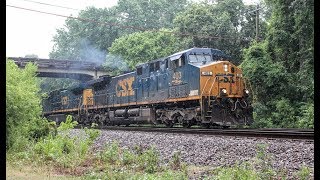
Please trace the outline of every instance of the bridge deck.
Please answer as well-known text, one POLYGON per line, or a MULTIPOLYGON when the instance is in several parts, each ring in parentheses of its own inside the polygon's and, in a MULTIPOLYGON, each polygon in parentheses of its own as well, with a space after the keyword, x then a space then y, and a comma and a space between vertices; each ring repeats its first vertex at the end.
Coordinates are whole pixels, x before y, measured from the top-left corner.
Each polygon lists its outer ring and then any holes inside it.
POLYGON ((38 76, 41 77, 69 78, 76 79, 83 81, 86 81, 91 79, 95 79, 101 76, 110 74, 106 71, 105 71, 102 65, 102 63, 83 61, 68 60, 52 59, 31 58, 15 57, 8 57, 8 59, 10 59, 14 61, 20 68, 24 68, 25 67, 27 63, 33 63, 37 65, 38 67, 38 76))

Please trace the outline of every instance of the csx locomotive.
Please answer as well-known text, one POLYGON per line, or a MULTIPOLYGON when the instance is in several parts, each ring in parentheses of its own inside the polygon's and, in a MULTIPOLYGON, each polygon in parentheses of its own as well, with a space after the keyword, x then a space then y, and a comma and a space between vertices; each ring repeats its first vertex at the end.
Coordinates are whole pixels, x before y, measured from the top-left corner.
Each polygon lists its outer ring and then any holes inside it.
POLYGON ((44 115, 52 120, 60 122, 64 120, 67 114, 71 115, 81 124, 87 124, 96 123, 102 126, 109 125, 154 124, 163 124, 170 128, 177 123, 185 127, 189 127, 193 125, 200 125, 205 127, 216 126, 227 127, 235 125, 250 125, 252 122, 252 108, 249 99, 249 91, 245 83, 241 70, 229 61, 229 56, 219 50, 210 48, 192 48, 187 50, 162 58, 138 65, 134 71, 116 76, 104 76, 97 79, 86 82, 77 87, 66 89, 57 90, 50 93, 47 99, 43 100, 44 115))

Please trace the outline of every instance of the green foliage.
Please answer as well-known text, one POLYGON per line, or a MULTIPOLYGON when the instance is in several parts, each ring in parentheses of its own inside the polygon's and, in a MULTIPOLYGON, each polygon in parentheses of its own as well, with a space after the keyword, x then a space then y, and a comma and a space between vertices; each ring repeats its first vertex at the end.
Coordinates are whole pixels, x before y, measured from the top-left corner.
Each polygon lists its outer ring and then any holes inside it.
POLYGON ((161 32, 154 32, 150 31, 133 33, 129 35, 125 35, 115 40, 109 50, 112 55, 122 57, 124 61, 128 64, 129 68, 134 69, 138 63, 142 63, 159 58, 164 57, 177 51, 178 39, 175 38, 174 35, 167 33, 170 30, 162 29, 161 32))
POLYGON ((73 121, 72 118, 72 116, 71 115, 67 115, 66 120, 65 122, 61 122, 58 128, 58 131, 61 131, 59 132, 69 130, 74 128, 78 123, 77 121, 73 121))
POLYGON ((214 173, 215 175, 214 179, 225 180, 235 179, 244 180, 254 180, 259 179, 259 177, 256 171, 250 163, 243 163, 241 164, 237 164, 232 167, 222 168, 221 167, 216 169, 214 173))
POLYGON ((120 149, 118 144, 114 142, 111 145, 111 146, 106 145, 104 150, 100 155, 100 156, 102 160, 103 161, 111 164, 115 164, 120 158, 118 157, 120 157, 119 153, 120 149))
POLYGON ((181 154, 180 150, 179 152, 175 152, 172 158, 172 163, 171 161, 170 165, 173 170, 181 169, 182 166, 180 154, 181 154))
POLYGON ((303 103, 305 104, 300 107, 300 111, 302 112, 302 116, 299 118, 298 125, 301 128, 314 128, 314 104, 312 103, 303 103))
MULTIPOLYGON (((61 28, 57 30, 57 34, 53 38, 54 46, 52 50, 49 54, 50 58, 64 59, 79 60, 99 60, 103 61, 105 57, 107 48, 111 46, 111 44, 119 35, 119 28, 115 26, 110 26, 106 24, 98 24, 91 21, 81 21, 72 18, 68 18, 65 22, 65 28, 61 28)), ((103 8, 105 9, 90 7, 86 9, 79 12, 78 18, 87 19, 109 23, 118 23, 115 8, 103 8)))
POLYGON ((90 146, 98 135, 99 135, 100 131, 88 129, 84 131, 88 137, 86 140, 81 139, 81 137, 70 137, 69 132, 72 129, 78 124, 77 122, 72 120, 72 116, 68 115, 65 122, 61 122, 60 126, 57 129, 59 134, 55 135, 50 134, 50 135, 46 137, 41 139, 40 141, 36 143, 33 149, 36 153, 37 157, 45 161, 53 162, 55 164, 61 167, 67 168, 70 167, 72 168, 78 166, 85 159, 88 152, 90 146))
POLYGON ((162 172, 152 174, 148 173, 132 172, 125 171, 121 170, 117 171, 112 170, 108 170, 105 172, 101 173, 92 172, 83 177, 83 179, 106 179, 125 180, 164 180, 162 179, 169 180, 186 180, 189 178, 182 173, 178 171, 171 171, 169 170, 162 172))
POLYGON ((7 150, 14 146, 18 152, 22 150, 27 146, 29 139, 37 139, 49 133, 50 126, 46 120, 41 118, 42 109, 41 104, 41 97, 39 93, 39 83, 36 78, 35 74, 36 70, 36 66, 32 64, 27 64, 25 69, 19 69, 15 63, 11 60, 7 60, 6 63, 6 144, 7 150), (13 144, 18 143, 15 145, 13 144))
POLYGON ((147 150, 142 154, 138 157, 138 159, 139 167, 144 170, 148 173, 154 173, 158 169, 159 161, 159 156, 158 152, 156 152, 154 148, 151 148, 147 150))
POLYGON ((273 169, 272 164, 272 160, 270 154, 266 153, 266 147, 268 147, 264 144, 257 144, 257 149, 256 162, 253 164, 257 167, 259 167, 258 171, 258 175, 260 178, 261 179, 270 179, 273 177, 275 177, 276 173, 273 169))
POLYGON ((118 143, 114 142, 110 145, 106 145, 105 148, 99 155, 102 161, 112 165, 124 165, 133 168, 133 169, 145 171, 147 173, 154 173, 158 170, 159 162, 159 155, 155 150, 154 148, 150 148, 146 150, 138 149, 132 152, 126 149, 123 149, 119 147, 118 143))
POLYGON ((50 58, 68 59, 75 60, 87 60, 92 61, 97 59, 101 62, 103 62, 108 51, 108 49, 114 41, 116 39, 124 35, 127 35, 141 30, 138 29, 149 29, 172 28, 173 24, 172 22, 175 15, 183 10, 187 0, 178 0, 174 1, 166 0, 138 1, 140 0, 120 0, 116 6, 109 8, 100 8, 90 7, 79 12, 78 18, 91 20, 89 21, 80 21, 69 17, 65 22, 64 28, 58 29, 55 36, 53 38, 54 46, 50 54, 50 58), (124 28, 126 27, 137 27, 135 28, 124 28), (92 20, 96 21, 101 23, 92 22, 92 20))
POLYGON ((99 135, 100 137, 101 132, 100 130, 94 129, 94 128, 98 126, 96 123, 92 123, 91 128, 93 129, 89 129, 86 127, 84 128, 85 132, 89 137, 90 142, 91 141, 94 141, 99 135))
POLYGON ((307 166, 302 166, 300 170, 299 171, 295 173, 295 177, 299 179, 300 180, 307 180, 311 178, 310 176, 310 172, 311 172, 310 168, 306 167, 307 166))
MULTIPOLYGON (((138 27, 148 29, 173 28, 173 20, 176 15, 184 10, 188 0, 177 0, 173 1, 167 0, 153 0, 149 1, 133 0, 119 0, 116 7, 119 13, 120 14, 124 14, 127 18, 122 18, 124 25, 138 27)), ((126 29, 126 34, 132 33, 137 31, 126 29)))
MULTIPOLYGON (((272 166, 273 162, 271 157, 269 153, 266 152, 266 148, 267 148, 266 144, 257 144, 256 157, 251 161, 244 162, 240 164, 238 163, 235 164, 230 167, 220 167, 218 168, 213 171, 214 177, 213 179, 245 179, 243 180, 260 179, 262 180, 267 179, 285 179, 287 178, 286 173, 284 170, 274 170, 272 166)), ((306 171, 308 170, 302 168, 301 172, 302 176, 309 175, 309 171, 306 171)))
POLYGON ((313 44, 313 36, 314 32, 313 23, 313 1, 290 1, 268 0, 267 4, 272 10, 272 14, 269 20, 269 26, 266 35, 266 40, 260 43, 253 43, 248 49, 244 50, 244 60, 241 66, 245 76, 252 87, 252 91, 254 96, 254 127, 281 127, 304 128, 313 128, 314 110, 313 111, 314 83, 314 73, 313 66, 314 60, 313 53, 314 49, 313 44))
MULTIPOLYGON (((248 46, 248 42, 254 35, 255 21, 251 14, 246 13, 252 9, 252 7, 245 6, 241 0, 228 0, 224 1, 216 1, 216 3, 194 3, 189 5, 186 10, 178 14, 174 20, 175 27, 179 33, 187 33, 198 36, 190 37, 191 36, 182 37, 182 39, 189 39, 189 43, 185 46, 192 47, 201 47, 205 46, 219 49, 233 56, 232 61, 237 64, 240 64, 242 58, 241 49, 248 46), (214 38, 206 38, 209 36, 214 38), (248 40, 244 39, 248 38, 248 40)), ((261 31, 263 35, 265 31, 266 24, 264 20, 260 19, 261 31)))

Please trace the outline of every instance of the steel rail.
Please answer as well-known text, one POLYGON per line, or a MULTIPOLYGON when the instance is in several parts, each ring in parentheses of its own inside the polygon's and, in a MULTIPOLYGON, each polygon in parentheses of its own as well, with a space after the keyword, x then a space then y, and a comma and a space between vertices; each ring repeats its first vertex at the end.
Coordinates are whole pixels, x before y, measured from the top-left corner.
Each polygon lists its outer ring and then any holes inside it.
POLYGON ((106 126, 100 129, 106 130, 110 130, 133 131, 151 132, 170 133, 192 134, 207 135, 213 135, 236 136, 256 137, 275 138, 298 139, 303 139, 314 140, 314 129, 283 129, 285 128, 277 129, 206 129, 192 128, 188 129, 184 128, 177 128, 155 127, 128 127, 110 126, 106 126))

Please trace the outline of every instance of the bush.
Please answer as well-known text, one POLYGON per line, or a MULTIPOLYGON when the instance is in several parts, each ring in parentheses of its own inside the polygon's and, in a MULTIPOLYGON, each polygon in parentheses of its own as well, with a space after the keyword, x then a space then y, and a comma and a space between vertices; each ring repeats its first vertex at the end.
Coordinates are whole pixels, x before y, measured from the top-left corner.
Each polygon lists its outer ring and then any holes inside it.
MULTIPOLYGON (((157 152, 156 152, 154 148, 150 148, 146 150, 145 151, 140 148, 136 149, 133 153, 129 150, 120 148, 118 143, 114 142, 110 145, 106 145, 105 148, 99 155, 102 161, 108 163, 112 165, 120 165, 120 164, 128 166, 131 165, 136 165, 131 168, 137 168, 137 170, 141 170, 146 172, 149 173, 153 173, 157 171, 159 163, 159 156, 157 152)), ((135 146, 138 147, 140 146, 135 146)))
POLYGON ((153 173, 157 170, 159 163, 159 156, 157 152, 156 152, 154 148, 150 148, 141 154, 138 158, 139 167, 144 170, 148 173, 153 173))
POLYGON ((300 180, 307 180, 311 178, 310 175, 310 169, 308 167, 304 166, 302 166, 302 167, 299 171, 295 173, 295 177, 300 180))
POLYGON ((102 160, 103 161, 111 164, 115 164, 120 158, 119 159, 120 155, 120 149, 118 143, 114 142, 110 145, 112 146, 106 145, 104 150, 100 155, 100 156, 102 160))
POLYGON ((88 137, 86 140, 80 139, 82 137, 70 137, 68 132, 78 124, 77 122, 72 120, 72 116, 68 115, 65 122, 61 122, 60 126, 57 128, 58 134, 56 135, 51 134, 48 136, 43 138, 38 142, 34 145, 34 151, 38 154, 40 158, 46 161, 51 161, 62 167, 74 167, 80 164, 85 158, 90 146, 95 138, 99 135, 100 131, 96 132, 96 131, 92 132, 92 130, 88 128, 85 132, 88 137))
POLYGON ((301 110, 302 114, 298 122, 298 126, 301 128, 314 128, 314 103, 305 103, 300 107, 300 112, 301 110))
POLYGON ((241 165, 237 164, 232 167, 224 168, 221 167, 215 170, 214 175, 215 173, 215 177, 214 179, 224 180, 237 179, 242 180, 240 179, 247 180, 254 180, 259 179, 259 177, 257 173, 250 163, 242 163, 241 165))
MULTIPOLYGON (((43 136, 47 135, 49 132, 50 126, 46 120, 41 118, 42 111, 41 102, 40 88, 39 83, 35 75, 37 68, 36 66, 30 63, 26 65, 25 69, 21 69, 11 60, 7 60, 6 63, 6 149, 8 150, 13 147, 18 148, 16 151, 24 150, 28 146, 29 140, 38 139, 43 136), (15 143, 19 143, 19 145, 14 145, 15 143), (19 140, 24 139, 23 142, 19 140)), ((16 149, 11 149, 14 151, 16 149)))
POLYGON ((182 169, 181 168, 182 166, 180 154, 181 154, 180 151, 179 152, 175 152, 173 155, 172 160, 170 164, 171 168, 174 170, 182 169))

